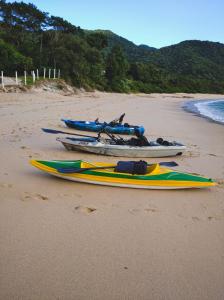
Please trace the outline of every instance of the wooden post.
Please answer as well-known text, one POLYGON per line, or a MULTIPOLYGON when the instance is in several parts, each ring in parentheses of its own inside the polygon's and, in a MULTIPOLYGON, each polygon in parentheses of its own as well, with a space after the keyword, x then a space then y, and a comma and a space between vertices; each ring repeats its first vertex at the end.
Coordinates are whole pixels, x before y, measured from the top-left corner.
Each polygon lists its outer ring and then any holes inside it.
POLYGON ((52 79, 56 79, 56 76, 55 78, 56 74, 56 69, 54 69, 54 78, 52 79))
POLYGON ((36 77, 38 81, 39 79, 39 70, 37 68, 36 73, 36 77))
POLYGON ((27 85, 27 75, 25 70, 24 73, 24 84, 27 85))
POLYGON ((60 77, 60 68, 58 71, 58 80, 60 77))
POLYGON ((18 78, 17 71, 15 71, 15 77, 16 85, 18 85, 18 78))
POLYGON ((46 68, 44 68, 44 75, 43 76, 45 80, 46 77, 46 68))
POLYGON ((2 87, 4 90, 4 75, 2 70, 1 72, 1 81, 2 87))
POLYGON ((51 77, 51 69, 49 69, 49 80, 51 77))

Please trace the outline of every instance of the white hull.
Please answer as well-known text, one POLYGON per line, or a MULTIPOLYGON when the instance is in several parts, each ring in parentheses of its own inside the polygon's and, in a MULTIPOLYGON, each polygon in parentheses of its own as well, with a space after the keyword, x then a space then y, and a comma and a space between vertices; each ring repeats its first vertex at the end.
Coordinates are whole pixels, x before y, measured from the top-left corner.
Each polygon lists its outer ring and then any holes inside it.
POLYGON ((156 146, 144 146, 140 147, 125 145, 115 145, 99 142, 98 141, 92 142, 75 141, 64 138, 58 138, 57 140, 63 144, 67 150, 80 151, 110 156, 125 157, 141 158, 152 157, 166 157, 180 155, 186 150, 186 147, 182 145, 168 146, 164 146, 160 145, 156 146))

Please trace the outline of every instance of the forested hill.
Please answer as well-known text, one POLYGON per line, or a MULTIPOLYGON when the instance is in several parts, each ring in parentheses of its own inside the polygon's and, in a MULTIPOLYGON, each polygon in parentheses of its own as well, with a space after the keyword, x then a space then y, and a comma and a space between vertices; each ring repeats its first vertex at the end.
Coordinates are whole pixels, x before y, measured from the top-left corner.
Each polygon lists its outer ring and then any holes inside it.
POLYGON ((42 12, 34 5, 21 2, 8 2, 0 0, 0 67, 6 75, 13 75, 16 69, 21 76, 24 70, 30 71, 34 69, 53 68, 60 69, 62 77, 70 83, 78 87, 83 87, 87 89, 95 89, 122 92, 189 92, 224 93, 224 44, 205 41, 185 41, 175 45, 158 49, 144 45, 137 45, 109 31, 101 30, 91 31, 82 29, 57 16, 53 16, 46 12, 42 12))
POLYGON ((149 58, 152 52, 156 50, 156 48, 150 47, 146 45, 139 45, 139 46, 128 40, 116 34, 109 30, 95 30, 94 32, 103 34, 106 38, 108 42, 108 44, 106 48, 105 49, 105 54, 109 53, 114 46, 119 45, 122 49, 125 55, 129 61, 145 61, 149 60, 149 58))
POLYGON ((203 78, 216 78, 223 79, 224 73, 224 44, 206 41, 190 40, 192 41, 185 41, 178 44, 167 47, 162 48, 157 51, 150 56, 150 60, 172 72, 178 74, 197 76, 201 76, 203 78))

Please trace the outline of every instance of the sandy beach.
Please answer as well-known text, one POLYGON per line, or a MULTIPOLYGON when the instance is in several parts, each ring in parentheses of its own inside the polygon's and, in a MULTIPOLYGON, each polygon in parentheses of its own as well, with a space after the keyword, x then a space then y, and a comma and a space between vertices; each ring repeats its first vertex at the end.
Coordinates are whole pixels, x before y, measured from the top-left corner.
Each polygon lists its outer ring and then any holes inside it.
POLYGON ((224 140, 224 126, 186 112, 182 108, 183 103, 189 100, 224 98, 224 95, 180 94, 144 94, 88 93, 66 96, 56 93, 35 90, 24 93, 0 93, 0 145, 0 299, 45 300, 57 299, 85 300, 156 299, 167 300, 182 299, 200 300, 223 299, 224 291, 224 140), (217 180, 220 184, 212 189, 168 191, 128 189, 75 183, 49 176, 34 168, 29 163, 29 159, 84 159, 92 161, 100 161, 116 162, 117 158, 67 151, 55 140, 59 135, 44 134, 40 127, 65 129, 60 118, 89 119, 111 120, 125 112, 125 121, 134 124, 143 124, 146 129, 146 136, 150 138, 164 137, 185 143, 188 149, 185 155, 175 158, 153 159, 153 161, 175 160, 179 165, 176 169, 200 174, 217 180))

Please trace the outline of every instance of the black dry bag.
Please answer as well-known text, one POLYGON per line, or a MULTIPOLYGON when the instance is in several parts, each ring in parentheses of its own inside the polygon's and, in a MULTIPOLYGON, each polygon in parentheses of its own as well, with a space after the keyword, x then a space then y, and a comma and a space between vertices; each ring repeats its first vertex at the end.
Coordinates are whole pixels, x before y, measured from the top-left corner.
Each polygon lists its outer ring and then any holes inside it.
POLYGON ((117 172, 133 174, 144 175, 147 173, 147 162, 141 160, 139 161, 118 161, 116 168, 115 166, 115 171, 117 172))

